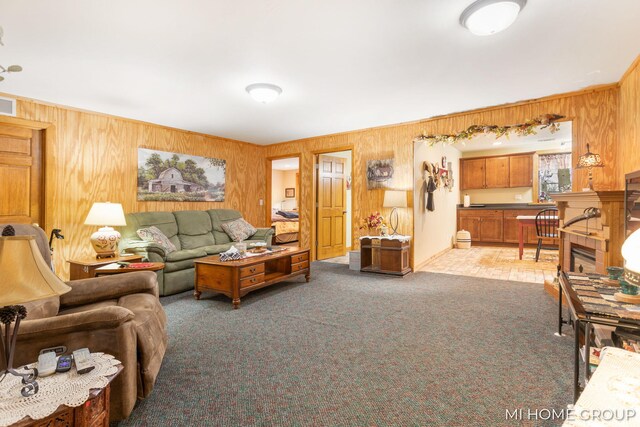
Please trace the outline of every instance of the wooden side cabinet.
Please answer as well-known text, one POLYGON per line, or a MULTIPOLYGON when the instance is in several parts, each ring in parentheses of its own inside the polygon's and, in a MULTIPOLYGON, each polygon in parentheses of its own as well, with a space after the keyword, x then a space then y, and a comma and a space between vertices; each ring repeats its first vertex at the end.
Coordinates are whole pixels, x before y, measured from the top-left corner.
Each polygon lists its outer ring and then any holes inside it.
POLYGON ((70 280, 76 280, 96 277, 96 269, 109 264, 117 262, 142 262, 143 257, 139 255, 128 255, 124 256, 118 256, 110 258, 94 259, 96 258, 88 258, 80 260, 69 260, 70 268, 70 280))
POLYGON ((360 242, 361 248, 361 272, 377 273, 404 276, 412 272, 409 262, 410 242, 410 236, 384 237, 366 236, 368 237, 362 237, 360 242))

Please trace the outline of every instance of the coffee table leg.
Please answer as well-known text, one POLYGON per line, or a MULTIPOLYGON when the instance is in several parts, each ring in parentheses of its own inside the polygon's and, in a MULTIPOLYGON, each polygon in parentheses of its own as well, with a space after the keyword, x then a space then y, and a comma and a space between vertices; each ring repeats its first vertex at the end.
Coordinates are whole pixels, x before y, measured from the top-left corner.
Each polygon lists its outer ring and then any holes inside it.
POLYGON ((197 286, 194 290, 194 296, 196 300, 200 300, 200 297, 201 293, 197 288, 197 286))
POLYGON ((240 305, 240 298, 235 298, 232 300, 233 308, 234 309, 238 309, 240 305))

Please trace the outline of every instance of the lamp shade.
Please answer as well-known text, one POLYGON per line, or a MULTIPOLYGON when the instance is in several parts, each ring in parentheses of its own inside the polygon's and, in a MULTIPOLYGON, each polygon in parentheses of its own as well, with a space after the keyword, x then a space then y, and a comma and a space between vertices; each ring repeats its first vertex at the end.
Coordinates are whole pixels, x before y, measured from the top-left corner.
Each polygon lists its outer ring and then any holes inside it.
POLYGON ((578 169, 598 167, 603 167, 604 165, 599 154, 597 154, 590 152, 589 144, 587 144, 587 152, 579 157, 578 163, 576 167, 578 169))
POLYGON ((87 216, 85 221, 85 225, 116 226, 125 226, 126 224, 124 213, 122 206, 120 203, 99 202, 94 203, 87 216))
POLYGON ((64 282, 55 275, 44 260, 36 243, 34 236, 12 236, 8 237, 0 237, 0 271, 2 275, 0 282, 0 307, 20 304, 60 295, 72 290, 64 282))
POLYGON ((622 246, 621 252, 625 262, 625 278, 627 281, 636 285, 640 285, 640 229, 634 232, 627 238, 622 246))
POLYGON ((386 190, 384 197, 383 207, 392 208, 403 208, 407 207, 407 192, 403 190, 386 190))

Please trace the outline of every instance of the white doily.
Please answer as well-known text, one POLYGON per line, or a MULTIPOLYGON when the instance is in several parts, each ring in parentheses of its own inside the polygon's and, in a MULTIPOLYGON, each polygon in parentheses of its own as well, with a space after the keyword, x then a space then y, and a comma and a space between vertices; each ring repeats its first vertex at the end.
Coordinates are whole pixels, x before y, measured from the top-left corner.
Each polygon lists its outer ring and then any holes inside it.
MULTIPOLYGON (((121 362, 110 355, 102 353, 91 353, 91 362, 96 368, 85 374, 79 375, 74 367, 66 373, 57 373, 48 377, 38 378, 39 392, 29 397, 22 397, 21 392, 23 385, 20 377, 9 374, 0 382, 0 426, 8 426, 28 416, 34 419, 42 419, 52 414, 61 405, 72 407, 80 406, 88 400, 91 389, 103 388, 107 386, 110 381, 106 378, 116 373, 121 362)), ((28 366, 35 367, 36 363, 28 366)))

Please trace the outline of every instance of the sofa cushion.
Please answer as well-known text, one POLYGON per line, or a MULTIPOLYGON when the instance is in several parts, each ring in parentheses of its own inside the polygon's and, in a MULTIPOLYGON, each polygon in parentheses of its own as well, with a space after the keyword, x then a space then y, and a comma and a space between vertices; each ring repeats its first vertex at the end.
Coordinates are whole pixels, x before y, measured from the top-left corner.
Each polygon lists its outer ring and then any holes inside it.
POLYGON ((215 245, 215 240, 212 231, 211 219, 208 213, 204 211, 193 211, 178 211, 174 213, 178 227, 178 237, 181 243, 182 249, 189 249, 200 248, 204 246, 215 245))
POLYGON ((47 298, 26 303, 23 304, 27 310, 27 315, 29 320, 39 319, 52 317, 57 315, 59 311, 60 305, 60 299, 58 295, 53 297, 47 298))
POLYGON ((224 222, 222 225, 223 230, 226 232, 233 241, 238 242, 245 240, 250 237, 256 233, 257 229, 250 224, 242 218, 240 218, 232 221, 224 222))
POLYGON ((227 244, 214 245, 206 246, 202 248, 206 251, 207 255, 215 255, 225 251, 229 249, 232 245, 232 243, 225 243, 227 244))
POLYGON ((182 250, 173 252, 166 257, 167 262, 174 262, 192 259, 199 258, 207 256, 207 253, 201 248, 196 249, 182 250))
POLYGON ((126 246, 131 239, 138 240, 139 238, 136 232, 139 229, 154 226, 158 228, 176 247, 179 251, 181 247, 177 236, 178 228, 174 214, 171 212, 139 212, 137 213, 130 213, 125 215, 127 226, 120 228, 122 236, 121 245, 126 246))
POLYGON ((163 234, 161 230, 154 226, 140 229, 136 232, 140 238, 145 241, 156 243, 163 247, 167 255, 177 250, 176 246, 163 234))
POLYGON ((225 222, 243 218, 240 212, 236 210, 228 209, 212 209, 207 211, 211 218, 213 230, 212 234, 214 235, 215 240, 216 244, 221 244, 230 243, 231 241, 230 237, 226 234, 221 225, 225 222))

